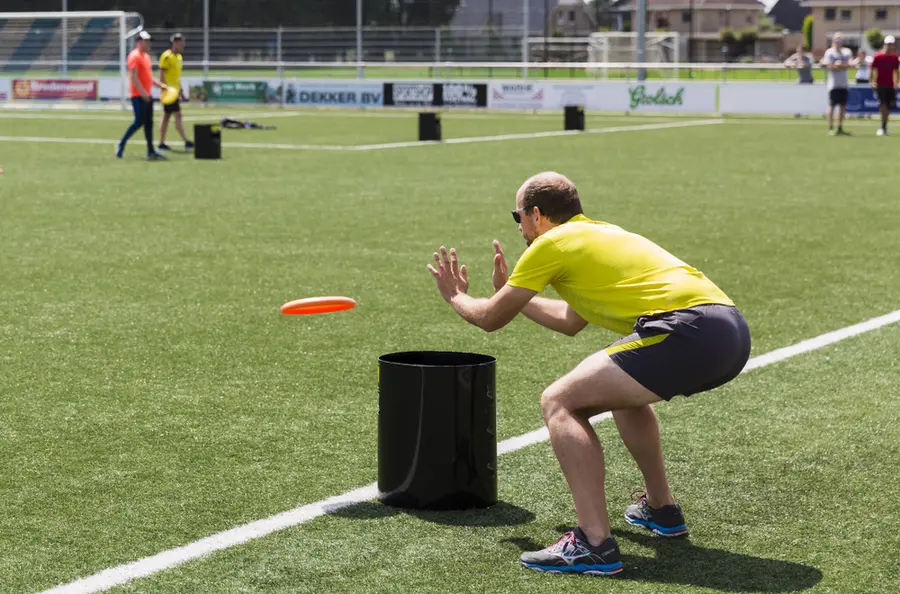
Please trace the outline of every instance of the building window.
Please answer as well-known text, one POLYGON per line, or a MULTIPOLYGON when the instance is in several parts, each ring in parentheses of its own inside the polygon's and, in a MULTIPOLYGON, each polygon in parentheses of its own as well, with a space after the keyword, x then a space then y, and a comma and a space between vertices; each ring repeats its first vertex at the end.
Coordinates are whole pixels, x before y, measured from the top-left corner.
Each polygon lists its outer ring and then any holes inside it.
POLYGON ((878 8, 876 9, 875 10, 875 19, 878 20, 882 20, 882 21, 887 19, 887 9, 885 8, 878 8))
POLYGON ((834 8, 826 8, 824 12, 824 18, 829 21, 831 20, 835 20, 836 16, 836 9, 834 8))
POLYGON ((574 25, 576 16, 574 10, 570 10, 568 13, 569 23, 573 23, 574 25))
POLYGON ((668 29, 669 27, 669 22, 667 18, 666 18, 661 17, 656 19, 656 27, 658 30, 661 29, 668 29))
POLYGON ((682 22, 685 23, 691 23, 692 21, 692 15, 691 11, 683 11, 682 14, 682 22))
POLYGON ((841 20, 847 21, 852 19, 852 10, 848 9, 842 9, 840 13, 841 20))
POLYGON ((748 15, 746 18, 747 25, 748 24, 753 24, 753 17, 748 15))

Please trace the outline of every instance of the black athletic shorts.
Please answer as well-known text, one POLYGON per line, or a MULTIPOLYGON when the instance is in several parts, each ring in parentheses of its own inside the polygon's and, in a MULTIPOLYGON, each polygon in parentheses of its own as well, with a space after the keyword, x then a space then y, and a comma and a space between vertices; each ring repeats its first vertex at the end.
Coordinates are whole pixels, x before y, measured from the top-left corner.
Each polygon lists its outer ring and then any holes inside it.
POLYGON ((176 100, 176 101, 168 105, 163 105, 164 113, 169 114, 176 113, 180 112, 180 100, 176 100))
POLYGON ((849 89, 845 88, 836 88, 829 91, 829 100, 831 106, 839 105, 843 106, 847 105, 849 96, 849 89))
POLYGON ((714 389, 727 383, 739 375, 749 359, 751 341, 749 328, 740 311, 734 306, 711 304, 703 305, 652 316, 643 316, 636 321, 634 333, 614 343, 605 349, 610 358, 630 376, 662 399, 669 400, 678 395, 686 396, 714 389))
POLYGON ((891 87, 877 87, 877 97, 880 105, 889 105, 891 109, 895 108, 897 103, 896 99, 897 95, 897 91, 891 87))

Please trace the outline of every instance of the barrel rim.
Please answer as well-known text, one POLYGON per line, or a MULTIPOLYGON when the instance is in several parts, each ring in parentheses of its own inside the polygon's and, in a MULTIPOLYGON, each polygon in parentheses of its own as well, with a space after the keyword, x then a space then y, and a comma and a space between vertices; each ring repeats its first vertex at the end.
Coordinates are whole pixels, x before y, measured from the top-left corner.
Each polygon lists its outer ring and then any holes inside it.
POLYGON ((378 362, 398 366, 418 368, 457 368, 486 366, 491 365, 496 363, 496 357, 479 353, 460 351, 450 351, 422 350, 420 351, 404 351, 384 354, 378 357, 378 362), (473 360, 470 362, 455 364, 442 364, 412 363, 389 360, 390 357, 396 357, 422 354, 427 355, 455 355, 471 357, 473 360))

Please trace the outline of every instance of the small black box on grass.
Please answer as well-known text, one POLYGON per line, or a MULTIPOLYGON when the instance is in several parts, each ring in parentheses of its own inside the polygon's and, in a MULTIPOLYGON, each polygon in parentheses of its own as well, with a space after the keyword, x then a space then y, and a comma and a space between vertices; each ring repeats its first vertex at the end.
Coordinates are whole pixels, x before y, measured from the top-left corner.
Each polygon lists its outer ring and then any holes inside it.
POLYGON ((196 159, 221 159, 221 127, 217 124, 194 124, 194 154, 196 159))
POLYGON ((483 508, 497 504, 496 379, 496 358, 487 355, 455 352, 423 351, 386 354, 378 359, 379 410, 378 417, 378 497, 387 505, 404 508, 437 510, 483 508))
POLYGON ((566 131, 572 130, 585 131, 585 115, 583 106, 566 106, 564 118, 565 128, 566 131))
POLYGON ((441 141, 441 121, 439 113, 425 112, 419 114, 419 141, 441 141))

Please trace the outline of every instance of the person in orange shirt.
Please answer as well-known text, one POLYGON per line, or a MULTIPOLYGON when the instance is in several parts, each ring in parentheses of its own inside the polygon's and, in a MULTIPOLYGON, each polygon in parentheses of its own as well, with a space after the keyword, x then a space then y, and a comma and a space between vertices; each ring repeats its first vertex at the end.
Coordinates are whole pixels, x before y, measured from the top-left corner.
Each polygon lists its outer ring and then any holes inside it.
POLYGON ((147 143, 149 160, 165 160, 166 158, 155 150, 153 144, 153 105, 152 90, 154 85, 164 90, 168 88, 164 83, 153 79, 152 68, 152 62, 149 54, 151 38, 150 34, 145 31, 141 31, 134 50, 128 56, 127 63, 129 75, 130 93, 135 119, 116 147, 116 157, 122 158, 124 153, 125 145, 132 135, 143 126, 147 143))

